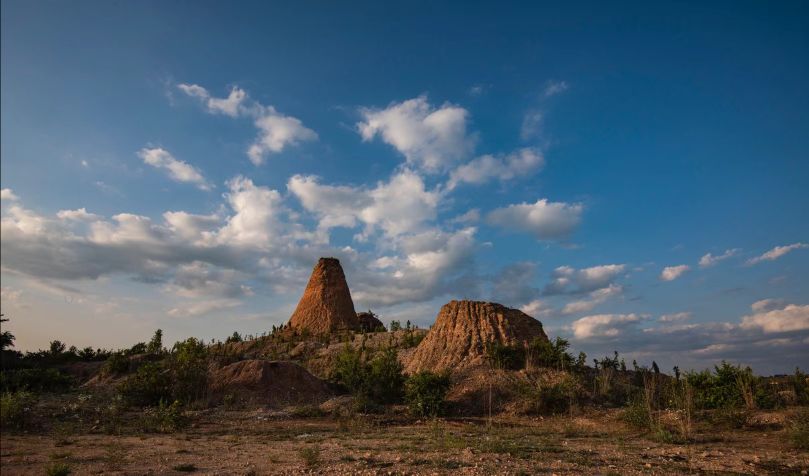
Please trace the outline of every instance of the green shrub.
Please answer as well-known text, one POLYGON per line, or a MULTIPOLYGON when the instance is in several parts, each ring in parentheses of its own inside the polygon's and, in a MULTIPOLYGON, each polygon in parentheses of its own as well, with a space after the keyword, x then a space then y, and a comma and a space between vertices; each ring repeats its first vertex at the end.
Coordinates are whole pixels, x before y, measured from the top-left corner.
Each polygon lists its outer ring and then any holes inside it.
POLYGON ((370 398, 375 402, 381 404, 397 403, 401 401, 403 394, 403 389, 405 378, 402 372, 403 368, 402 364, 399 362, 396 350, 392 348, 388 348, 371 361, 370 367, 366 375, 365 390, 370 398))
POLYGON ((530 413, 545 415, 563 413, 569 409, 574 398, 575 386, 575 381, 566 380, 552 385, 527 385, 521 386, 518 390, 530 405, 530 413))
POLYGON ((688 372, 685 376, 694 391, 695 407, 702 409, 716 409, 737 406, 743 403, 743 396, 740 390, 738 380, 741 374, 750 371, 723 361, 714 368, 714 372, 707 370, 700 372, 688 372))
POLYGON ((794 447, 801 450, 809 450, 809 411, 803 409, 796 417, 789 429, 789 437, 794 447))
POLYGON ((647 407, 641 394, 637 394, 631 398, 621 417, 625 422, 634 427, 641 429, 649 429, 652 425, 652 421, 647 407))
POLYGON ((493 342, 486 346, 486 358, 494 368, 501 369, 517 370, 525 367, 526 359, 525 349, 519 345, 508 345, 497 342, 493 342))
POLYGON ((450 379, 447 373, 438 374, 428 371, 424 371, 413 375, 406 380, 405 387, 405 398, 412 412, 417 415, 424 417, 434 417, 443 414, 446 405, 445 398, 450 386, 450 379))
POLYGON ((199 399, 204 395, 207 385, 208 368, 207 363, 207 349, 202 342, 194 338, 190 338, 185 341, 176 343, 169 361, 173 382, 173 397, 187 403, 199 399))
POLYGON ((362 352, 355 349, 347 343, 337 356, 332 370, 331 377, 333 381, 346 388, 349 392, 357 394, 362 392, 364 384, 366 380, 367 367, 362 360, 362 352))
POLYGON ((185 416, 181 402, 176 400, 169 405, 165 400, 161 400, 156 408, 147 409, 144 414, 144 429, 164 433, 170 433, 186 427, 189 423, 189 419, 185 416))
POLYGON ((3 370, 0 374, 0 390, 8 392, 24 391, 39 392, 58 392, 63 391, 71 387, 74 383, 73 378, 53 368, 21 368, 23 369, 3 370))
POLYGON ((796 368, 792 378, 792 382, 793 388, 797 397, 797 403, 800 405, 809 405, 809 377, 798 368, 796 368))
POLYGON ((150 362, 139 367, 135 374, 130 376, 120 384, 118 389, 121 394, 129 403, 137 405, 157 405, 160 401, 165 400, 172 399, 173 393, 172 388, 174 381, 169 370, 165 368, 164 364, 160 362, 150 362))
POLYGON ((567 352, 569 345, 569 341, 558 336, 553 342, 542 338, 536 338, 529 347, 528 352, 529 357, 528 360, 532 365, 543 367, 551 367, 561 369, 566 369, 574 366, 574 360, 572 355, 567 352))
POLYGON ((46 476, 66 476, 72 473, 70 467, 65 463, 57 462, 53 463, 46 468, 46 476))
POLYGON ((4 392, 0 397, 0 427, 5 428, 9 428, 24 429, 29 425, 30 421, 32 408, 37 401, 32 394, 24 391, 18 392, 4 392))
POLYGON ((122 352, 112 353, 105 363, 102 371, 107 375, 121 375, 127 373, 129 370, 129 366, 130 362, 128 357, 122 352))
POLYGON ((308 446, 300 449, 298 453, 300 457, 303 461, 307 467, 314 467, 318 465, 320 461, 320 448, 317 446, 308 446))

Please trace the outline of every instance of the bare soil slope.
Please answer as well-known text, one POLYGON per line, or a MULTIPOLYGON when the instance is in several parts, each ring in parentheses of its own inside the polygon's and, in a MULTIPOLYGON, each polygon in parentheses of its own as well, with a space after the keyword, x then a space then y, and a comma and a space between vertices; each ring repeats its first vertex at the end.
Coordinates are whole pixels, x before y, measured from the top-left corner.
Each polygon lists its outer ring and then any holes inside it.
POLYGON ((220 399, 229 394, 242 401, 280 407, 293 404, 319 404, 334 396, 327 383, 310 374, 307 370, 295 363, 260 360, 243 360, 211 372, 210 387, 214 399, 220 399))
POLYGON ((495 342, 507 345, 526 345, 538 337, 548 340, 541 323, 521 311, 495 303, 474 301, 452 301, 442 307, 431 330, 419 345, 406 365, 407 372, 412 373, 424 370, 439 371, 477 365, 484 361, 486 346, 495 342))

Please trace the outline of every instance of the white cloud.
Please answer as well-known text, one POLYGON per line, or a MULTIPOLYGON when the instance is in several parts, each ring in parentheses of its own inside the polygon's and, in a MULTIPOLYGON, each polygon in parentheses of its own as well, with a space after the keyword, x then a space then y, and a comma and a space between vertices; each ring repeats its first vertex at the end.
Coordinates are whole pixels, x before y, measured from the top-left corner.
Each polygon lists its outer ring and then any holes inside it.
POLYGON ((676 266, 665 267, 662 271, 659 278, 664 281, 672 281, 677 279, 687 272, 691 268, 687 265, 680 265, 676 266))
POLYGON ((562 310, 562 314, 575 314, 590 311, 598 305, 601 304, 614 297, 619 296, 623 293, 623 287, 616 284, 611 284, 607 287, 592 291, 587 299, 577 300, 566 304, 562 310))
POLYGON ((497 179, 503 181, 509 180, 519 177, 525 177, 541 169, 545 163, 542 153, 536 148, 525 148, 504 156, 484 155, 458 167, 451 172, 449 181, 447 185, 450 190, 455 188, 459 183, 482 184, 492 179, 497 179))
POLYGON ((757 257, 752 258, 747 261, 747 264, 751 265, 766 261, 773 261, 795 250, 809 248, 809 244, 799 242, 784 246, 777 246, 761 255, 757 257))
POLYGON ((786 305, 785 301, 781 299, 764 299, 754 302, 751 306, 752 310, 757 314, 779 309, 783 309, 786 305))
POLYGON ((22 291, 20 290, 5 286, 1 286, 0 289, 0 303, 5 304, 17 305, 22 295, 22 291))
POLYGON ((84 207, 74 210, 62 210, 57 213, 57 217, 63 220, 85 222, 90 222, 99 220, 101 217, 95 214, 87 212, 84 207))
POLYGON ((289 146, 295 146, 302 142, 318 140, 318 136, 314 131, 304 126, 301 120, 278 112, 273 106, 266 106, 254 101, 249 100, 247 93, 243 90, 237 87, 232 88, 227 98, 215 98, 204 88, 195 84, 179 84, 178 88, 188 95, 202 100, 206 106, 209 113, 216 114, 224 114, 233 118, 242 117, 251 117, 258 132, 258 136, 246 151, 249 159, 256 166, 262 165, 265 161, 267 155, 281 152, 289 146))
POLYGON ((499 208, 492 211, 487 215, 487 223, 493 226, 500 226, 507 230, 516 230, 530 233, 540 240, 548 240, 563 239, 570 235, 579 224, 583 206, 579 204, 570 204, 562 202, 550 202, 546 199, 541 199, 532 204, 525 203, 510 205, 504 208, 499 208))
POLYGON ((665 314, 659 317, 659 322, 669 323, 674 322, 680 322, 689 320, 692 316, 691 312, 681 312, 677 313, 665 314))
POLYGON ((568 293, 572 294, 587 293, 606 288, 611 288, 616 278, 626 270, 626 265, 622 264, 608 264, 579 269, 568 266, 562 266, 555 269, 552 274, 552 281, 548 284, 544 290, 545 294, 559 294, 568 293))
POLYGON ((529 110, 524 115, 520 131, 520 135, 521 139, 526 140, 539 136, 542 130, 543 115, 542 111, 536 110, 529 110))
POLYGON ((546 85, 543 94, 545 97, 549 97, 560 94, 564 92, 569 89, 569 85, 564 81, 549 81, 546 85))
POLYGON ((189 183, 195 184, 201 190, 211 190, 212 186, 205 179, 199 170, 186 162, 176 159, 167 150, 160 148, 143 148, 137 154, 146 164, 157 168, 166 170, 171 179, 178 182, 189 183))
POLYGON ((435 218, 440 196, 437 192, 427 190, 421 177, 413 172, 405 169, 391 177, 390 182, 380 182, 373 188, 321 185, 316 177, 295 175, 289 181, 287 186, 291 193, 297 197, 306 210, 315 214, 319 219, 319 229, 326 230, 337 226, 352 228, 361 223, 366 225, 366 229, 362 236, 366 239, 375 227, 379 227, 389 236, 396 236, 424 229, 424 225, 435 218))
POLYGON ((793 304, 783 305, 778 305, 772 300, 754 302, 753 307, 754 314, 743 317, 741 325, 742 329, 759 329, 766 334, 801 331, 809 330, 809 305, 797 305, 793 304))
POLYGON ((276 190, 261 186, 257 186, 249 179, 242 176, 238 176, 226 182, 230 191, 224 195, 235 214, 228 218, 223 228, 218 231, 217 238, 218 242, 226 244, 246 245, 258 248, 266 248, 276 244, 276 239, 281 233, 282 198, 276 190))
POLYGON ((727 259, 736 255, 741 249, 735 248, 737 249, 730 249, 726 250, 722 255, 714 256, 710 253, 705 254, 699 261, 699 267, 705 268, 713 266, 719 262, 727 259))
POLYGON ((588 316, 578 319, 570 325, 576 338, 585 340, 602 337, 618 337, 627 328, 641 321, 642 316, 634 314, 605 314, 588 316))
POLYGON ((208 91, 204 88, 195 84, 178 84, 178 88, 186 94, 190 96, 198 98, 204 102, 209 112, 213 114, 223 114, 232 117, 238 117, 242 111, 243 104, 248 97, 245 91, 237 87, 232 88, 227 98, 218 98, 212 97, 208 91))
POLYGON ((183 303, 181 306, 175 307, 167 311, 167 315, 174 317, 194 317, 207 314, 214 312, 237 307, 242 303, 234 299, 215 299, 213 300, 207 300, 183 303))
POLYGON ((304 126, 299 119, 278 113, 272 106, 261 107, 259 113, 254 122, 259 134, 254 143, 250 145, 247 151, 248 156, 252 163, 257 166, 263 164, 267 155, 283 151, 286 147, 300 144, 301 142, 318 140, 318 136, 314 131, 304 126))
POLYGON ((524 305, 519 309, 530 316, 536 318, 543 318, 547 317, 553 313, 553 309, 544 301, 539 299, 535 299, 524 305))
POLYGON ((5 188, 1 190, 0 191, 0 200, 9 201, 18 201, 19 197, 9 188, 5 188))
POLYGON ((474 146, 475 138, 467 134, 468 111, 463 108, 447 103, 437 109, 428 103, 427 96, 423 96, 397 103, 393 103, 384 109, 362 108, 360 112, 364 120, 358 123, 357 127, 364 141, 370 141, 379 134, 383 141, 397 149, 406 159, 408 163, 431 173, 447 170, 451 165, 468 156, 474 146))

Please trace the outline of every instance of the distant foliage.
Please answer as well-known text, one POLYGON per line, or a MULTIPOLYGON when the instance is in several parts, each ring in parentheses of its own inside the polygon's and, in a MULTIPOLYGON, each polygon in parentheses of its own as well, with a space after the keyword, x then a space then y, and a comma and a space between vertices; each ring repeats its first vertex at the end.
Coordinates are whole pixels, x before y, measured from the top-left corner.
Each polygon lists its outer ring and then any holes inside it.
POLYGON ((162 334, 163 334, 161 329, 157 329, 149 343, 147 344, 146 351, 151 354, 160 354, 164 352, 162 341, 162 334))
POLYGON ((720 365, 715 366, 713 372, 706 370, 699 372, 689 372, 684 375, 693 389, 695 406, 700 409, 715 409, 719 408, 744 406, 748 409, 759 408, 773 408, 776 404, 776 398, 766 386, 764 380, 753 375, 752 370, 748 367, 744 368, 722 361, 720 365))
POLYGON ((129 358, 122 352, 115 352, 108 358, 102 370, 107 375, 121 375, 127 373, 129 370, 129 358))
POLYGON ((412 412, 418 416, 427 417, 434 417, 442 415, 446 408, 446 402, 445 398, 450 386, 450 380, 449 375, 445 373, 439 374, 427 371, 423 371, 408 378, 405 384, 405 398, 412 412))
POLYGON ((555 340, 551 341, 540 338, 536 338, 529 347, 528 352, 529 357, 528 362, 532 365, 540 367, 550 367, 562 370, 574 367, 574 357, 566 351, 569 347, 569 341, 558 336, 555 340))
POLYGON ((397 320, 392 320, 389 328, 391 333, 392 332, 393 332, 401 330, 402 328, 401 322, 397 320))
POLYGON ((341 385, 354 394, 373 403, 380 404, 396 403, 402 400, 404 382, 403 367, 398 360, 396 349, 387 348, 369 362, 365 362, 363 349, 357 350, 347 344, 338 355, 332 370, 332 380, 341 385))
POLYGON ((54 368, 25 368, 9 370, 4 370, 0 375, 0 390, 7 392, 25 391, 36 392, 60 392, 68 389, 75 384, 73 378, 65 374, 54 368))
POLYGON ((526 353, 525 348, 519 345, 508 345, 497 342, 493 342, 487 345, 485 352, 487 359, 493 368, 509 370, 518 370, 525 367, 526 359, 526 353))
POLYGON ((237 332, 235 330, 232 335, 227 338, 225 342, 228 343, 233 343, 242 342, 243 340, 242 336, 237 332))
POLYGON ((3 392, 0 396, 0 426, 4 429, 12 428, 17 429, 24 429, 29 425, 33 407, 36 402, 36 399, 33 394, 23 391, 17 392, 3 392))

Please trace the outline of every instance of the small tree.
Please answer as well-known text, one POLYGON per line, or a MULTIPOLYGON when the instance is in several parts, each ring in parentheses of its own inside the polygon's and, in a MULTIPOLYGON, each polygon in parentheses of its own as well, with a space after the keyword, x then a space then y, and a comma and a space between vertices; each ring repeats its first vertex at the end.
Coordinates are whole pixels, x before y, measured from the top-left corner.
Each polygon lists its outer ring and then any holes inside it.
POLYGON ((163 351, 162 336, 163 334, 161 329, 157 329, 154 334, 152 338, 149 342, 147 346, 147 352, 151 354, 161 354, 163 351))
POLYGON ((444 413, 446 404, 445 398, 450 386, 450 379, 447 373, 438 374, 426 371, 415 374, 406 380, 405 387, 405 398, 412 412, 417 415, 424 417, 435 417, 444 413))
POLYGON ((390 331, 393 332, 403 329, 400 321, 396 320, 392 320, 390 326, 390 331))

